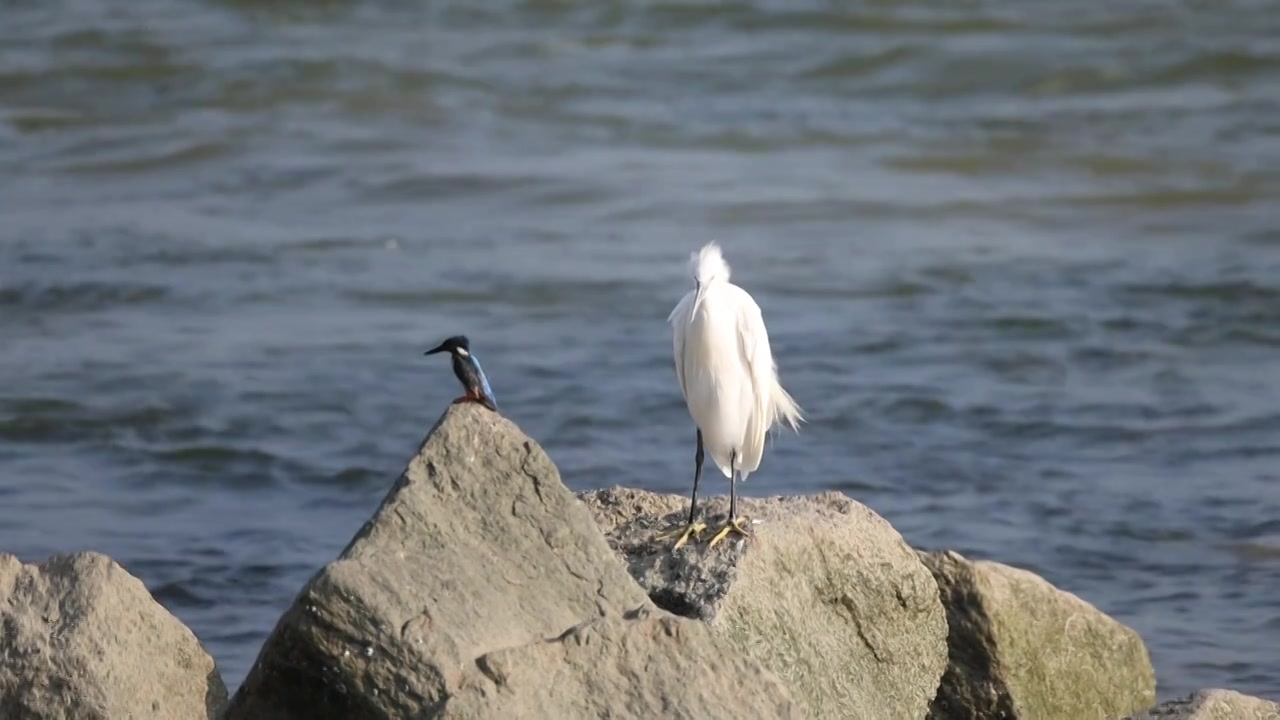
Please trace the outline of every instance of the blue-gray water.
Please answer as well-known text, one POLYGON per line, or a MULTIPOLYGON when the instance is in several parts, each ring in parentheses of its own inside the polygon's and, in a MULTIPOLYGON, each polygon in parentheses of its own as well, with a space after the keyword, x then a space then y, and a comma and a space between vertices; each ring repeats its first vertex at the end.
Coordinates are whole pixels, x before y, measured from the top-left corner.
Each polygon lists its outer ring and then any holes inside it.
POLYGON ((1151 649, 1163 697, 1213 685, 1280 698, 1280 16, 1270 2, 964 2, 717 3, 634 0, 441 3, 146 0, 10 0, 0 4, 0 549, 33 561, 53 552, 95 548, 119 558, 210 646, 232 687, 240 683, 267 632, 309 574, 337 554, 378 503, 425 432, 458 392, 445 360, 421 352, 451 333, 469 333, 506 412, 544 445, 574 489, 623 484, 687 493, 694 433, 675 386, 665 316, 687 287, 686 254, 708 239, 721 240, 736 277, 763 305, 783 378, 810 418, 801 435, 780 434, 745 490, 763 495, 841 489, 889 518, 914 546, 947 547, 1031 568, 1139 630, 1151 649))

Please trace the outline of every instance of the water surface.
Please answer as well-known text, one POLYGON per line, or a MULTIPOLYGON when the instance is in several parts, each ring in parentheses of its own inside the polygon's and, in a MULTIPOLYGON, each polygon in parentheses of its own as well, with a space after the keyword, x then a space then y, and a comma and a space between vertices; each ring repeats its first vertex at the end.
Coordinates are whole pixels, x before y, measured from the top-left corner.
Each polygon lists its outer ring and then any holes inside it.
POLYGON ((1280 235, 1280 16, 1268 2, 1086 2, 1052 7, 1002 0, 880 3, 517 2, 468 3, 15 0, 0 7, 0 548, 32 561, 58 551, 94 549, 116 556, 207 643, 234 688, 277 618, 312 572, 337 554, 383 496, 456 389, 445 361, 420 354, 452 333, 470 334, 506 413, 545 446, 575 490, 620 484, 687 493, 694 436, 674 381, 665 316, 688 286, 685 255, 709 238, 722 241, 735 276, 763 305, 784 381, 810 418, 801 435, 780 435, 745 489, 754 495, 842 490, 886 516, 916 547, 947 547, 1029 568, 1139 630, 1152 652, 1163 697, 1218 685, 1280 699, 1280 235))

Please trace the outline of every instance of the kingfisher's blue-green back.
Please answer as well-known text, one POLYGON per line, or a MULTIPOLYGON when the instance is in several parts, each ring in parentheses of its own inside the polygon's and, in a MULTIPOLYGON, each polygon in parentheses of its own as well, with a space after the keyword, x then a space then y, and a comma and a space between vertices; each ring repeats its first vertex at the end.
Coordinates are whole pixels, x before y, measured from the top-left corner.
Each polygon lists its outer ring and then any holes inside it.
POLYGON ((470 394, 480 400, 492 409, 497 410, 497 403, 487 378, 478 360, 473 353, 467 351, 453 352, 453 369, 456 376, 470 394))
POLYGON ((496 399, 485 374, 478 359, 473 352, 470 357, 474 365, 479 378, 484 395, 494 401, 496 406, 496 399))

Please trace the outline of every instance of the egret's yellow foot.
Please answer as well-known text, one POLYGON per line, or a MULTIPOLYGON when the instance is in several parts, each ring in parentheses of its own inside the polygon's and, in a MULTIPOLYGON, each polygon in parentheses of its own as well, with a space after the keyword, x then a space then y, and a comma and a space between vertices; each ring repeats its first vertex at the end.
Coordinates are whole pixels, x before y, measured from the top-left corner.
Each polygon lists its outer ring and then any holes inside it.
POLYGON ((697 538, 702 532, 706 530, 706 524, 701 522, 690 523, 681 533, 674 532, 659 536, 658 540, 668 540, 679 537, 672 550, 677 550, 687 543, 692 538, 697 538))
POLYGON ((732 531, 744 537, 750 537, 750 534, 743 528, 742 523, 746 522, 748 518, 742 517, 731 520, 723 526, 711 540, 708 545, 709 548, 714 546, 726 538, 732 531))

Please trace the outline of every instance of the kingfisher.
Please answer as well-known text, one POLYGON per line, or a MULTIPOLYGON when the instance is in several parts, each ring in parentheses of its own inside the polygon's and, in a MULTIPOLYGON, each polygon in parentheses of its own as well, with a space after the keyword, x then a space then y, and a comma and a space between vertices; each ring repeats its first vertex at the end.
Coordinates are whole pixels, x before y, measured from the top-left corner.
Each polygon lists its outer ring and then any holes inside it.
POLYGON ((433 349, 426 351, 423 355, 429 355, 447 351, 451 355, 453 372, 465 389, 465 395, 454 400, 454 404, 466 402, 477 402, 496 412, 497 408, 493 393, 485 374, 476 356, 471 352, 467 336, 458 335, 449 338, 433 349))

